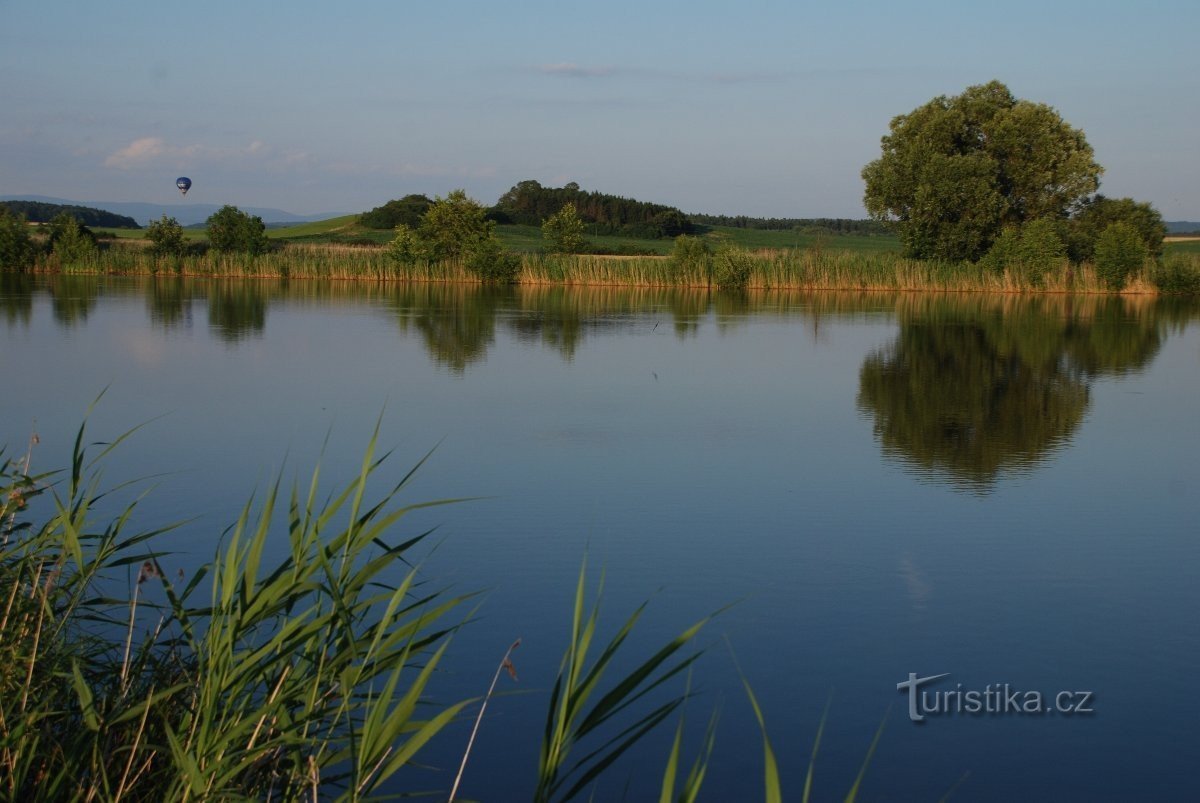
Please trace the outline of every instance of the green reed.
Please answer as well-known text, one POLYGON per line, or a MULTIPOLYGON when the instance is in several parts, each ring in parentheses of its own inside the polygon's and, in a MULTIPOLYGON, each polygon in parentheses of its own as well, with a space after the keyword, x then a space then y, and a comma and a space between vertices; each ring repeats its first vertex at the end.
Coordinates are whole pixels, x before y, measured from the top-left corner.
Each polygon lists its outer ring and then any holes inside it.
MULTIPOLYGON (((1013 293, 1110 293, 1091 265, 1073 265, 1064 260, 1049 271, 1033 273, 1016 265, 997 274, 975 263, 908 259, 893 251, 839 250, 815 247, 806 249, 719 249, 707 264, 657 256, 626 257, 521 253, 517 284, 533 285, 721 288, 723 275, 715 263, 734 258, 748 271, 744 289, 787 290, 931 291, 1013 293)), ((169 274, 202 277, 451 282, 480 282, 460 260, 403 264, 392 259, 385 248, 353 245, 288 244, 259 257, 210 251, 179 256, 157 256, 137 241, 112 243, 85 258, 67 264, 54 255, 42 256, 36 267, 37 271, 88 274, 169 274)), ((1200 291, 1200 254, 1174 253, 1161 262, 1150 261, 1124 286, 1125 293, 1194 293, 1200 291)))

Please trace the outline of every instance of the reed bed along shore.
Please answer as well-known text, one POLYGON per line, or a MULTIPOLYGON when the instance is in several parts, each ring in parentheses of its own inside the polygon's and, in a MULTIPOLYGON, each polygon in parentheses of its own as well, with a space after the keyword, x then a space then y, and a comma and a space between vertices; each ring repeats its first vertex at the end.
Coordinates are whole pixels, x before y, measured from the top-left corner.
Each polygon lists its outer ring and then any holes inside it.
MULTIPOLYGON (((1173 253, 1159 261, 1150 260, 1117 291, 1104 284, 1090 264, 1074 265, 1065 260, 1047 272, 1033 272, 1016 268, 998 273, 975 263, 908 259, 894 252, 867 252, 827 248, 736 250, 736 257, 743 272, 736 289, 758 290, 1031 293, 1104 293, 1149 294, 1200 291, 1200 254, 1173 253)), ((260 256, 212 252, 179 256, 157 256, 139 243, 113 243, 85 258, 66 263, 53 254, 40 259, 34 269, 38 272, 93 275, 170 275, 218 278, 273 278, 480 283, 462 260, 403 264, 391 258, 386 248, 320 244, 289 244, 260 256)), ((659 287, 715 289, 728 285, 710 262, 682 262, 672 257, 523 254, 513 282, 525 285, 659 287)))

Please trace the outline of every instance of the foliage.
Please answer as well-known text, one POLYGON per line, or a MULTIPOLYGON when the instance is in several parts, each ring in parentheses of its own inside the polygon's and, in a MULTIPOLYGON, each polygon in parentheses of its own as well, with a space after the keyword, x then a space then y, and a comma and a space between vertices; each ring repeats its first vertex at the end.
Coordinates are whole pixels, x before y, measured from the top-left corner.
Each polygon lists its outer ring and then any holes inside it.
POLYGON ((157 256, 179 256, 185 253, 187 249, 182 227, 174 217, 169 217, 164 213, 159 221, 152 221, 146 229, 145 238, 151 241, 151 250, 157 256))
POLYGON ((468 271, 487 283, 511 283, 515 281, 521 266, 520 257, 505 250, 499 240, 494 236, 490 236, 485 239, 475 243, 466 254, 465 265, 468 271))
POLYGON ((542 225, 542 232, 546 250, 551 253, 566 254, 580 253, 584 248, 585 242, 583 235, 584 225, 578 214, 574 204, 567 202, 558 212, 546 219, 542 225))
POLYGON ((861 171, 866 185, 864 203, 874 219, 890 222, 899 234, 906 253, 917 258, 979 259, 1005 227, 1041 218, 1060 219, 1097 188, 1101 170, 1082 132, 1066 124, 1052 107, 1016 99, 1002 83, 995 82, 972 87, 955 97, 941 96, 890 123, 890 134, 882 137, 882 156, 861 171))
POLYGON ((1195 259, 1190 260, 1181 254, 1171 254, 1155 265, 1152 277, 1153 283, 1161 292, 1176 294, 1200 294, 1200 266, 1195 259))
POLYGON ((383 230, 394 229, 401 225, 416 228, 420 223, 421 218, 434 203, 425 195, 411 194, 397 200, 392 200, 361 215, 358 220, 361 225, 371 229, 383 230))
POLYGON ((1 579, 6 598, 0 636, 0 796, 12 800, 111 799, 175 800, 340 798, 369 800, 463 709, 465 702, 420 707, 456 625, 448 621, 465 598, 417 588, 417 570, 404 567, 404 556, 423 536, 388 544, 387 531, 415 506, 396 508, 392 504, 411 472, 376 504, 362 502, 366 485, 379 466, 369 445, 359 478, 321 505, 316 474, 305 495, 293 489, 285 518, 288 544, 277 565, 265 565, 266 541, 276 522, 279 485, 270 489, 257 513, 248 504, 211 563, 189 579, 168 577, 148 541, 163 531, 127 532, 135 501, 103 529, 90 520, 101 497, 80 430, 62 496, 54 490, 51 518, 38 527, 21 515, 28 499, 46 489, 49 477, 26 477, 29 468, 0 462, 1 579), (127 567, 141 565, 127 602, 111 597, 127 567), (212 590, 206 599, 192 601, 206 583, 212 590))
POLYGON ((689 645, 711 617, 706 617, 687 628, 623 678, 607 684, 607 691, 601 692, 609 667, 645 609, 645 603, 638 607, 598 655, 590 656, 597 633, 600 606, 595 602, 588 611, 586 596, 586 560, 578 578, 572 619, 571 636, 552 691, 538 765, 538 783, 533 799, 539 803, 570 800, 590 785, 615 760, 665 720, 684 703, 684 696, 671 697, 644 715, 629 711, 632 703, 684 671, 699 658, 698 652, 682 658, 676 655, 689 645), (612 720, 617 721, 634 719, 613 736, 600 729, 612 720), (593 743, 582 758, 571 761, 571 753, 589 739, 593 743))
POLYGON ((706 239, 685 235, 676 237, 671 255, 672 273, 678 278, 694 276, 710 277, 712 272, 712 251, 706 239))
POLYGON ((411 265, 427 259, 429 255, 428 250, 424 242, 412 228, 405 224, 401 224, 395 227, 395 237, 387 246, 388 256, 402 265, 411 265))
POLYGON ((755 264, 753 257, 745 250, 730 246, 725 246, 717 250, 713 257, 712 279, 720 289, 738 290, 743 289, 747 286, 755 264))
POLYGON ((610 234, 651 238, 672 237, 693 231, 693 225, 680 210, 664 205, 644 202, 598 192, 582 191, 574 181, 561 188, 543 187, 538 181, 528 180, 519 183, 503 194, 489 214, 499 222, 538 225, 567 204, 574 204, 581 220, 585 222, 592 234, 610 234))
POLYGON ((862 235, 884 235, 888 233, 887 227, 881 221, 869 219, 819 218, 758 218, 742 215, 731 216, 727 215, 689 214, 687 220, 696 225, 772 231, 791 231, 820 230, 826 233, 837 235, 857 234, 862 235))
POLYGON ((225 205, 206 220, 207 236, 213 248, 222 253, 238 252, 253 255, 259 255, 269 250, 271 246, 265 232, 265 225, 260 216, 252 216, 231 205, 225 205))
POLYGON ((1059 234, 1059 226, 1053 221, 1044 218, 1032 221, 1022 226, 1006 228, 994 242, 991 248, 980 260, 981 265, 996 275, 1008 272, 1036 285, 1041 284, 1043 276, 1062 266, 1066 256, 1066 246, 1059 234))
POLYGON ((1096 242, 1094 260, 1097 275, 1103 280, 1110 289, 1118 290, 1123 288, 1128 278, 1142 268, 1149 254, 1148 248, 1138 232, 1131 224, 1122 221, 1110 224, 1102 230, 1096 242))
POLYGON ((32 266, 36 254, 36 250, 23 217, 10 213, 7 208, 0 208, 0 270, 24 270, 32 266))
POLYGON ((1132 318, 1120 298, 1100 298, 1087 307, 1076 302, 1060 307, 1029 302, 1014 312, 998 299, 979 298, 966 307, 965 302, 934 298, 915 300, 900 318, 900 331, 892 344, 869 355, 861 367, 858 408, 873 417, 875 434, 885 453, 920 470, 949 476, 957 484, 986 493, 1001 475, 1027 470, 1070 439, 1088 412, 1091 378, 1136 370, 1148 364, 1163 344, 1161 328, 1155 321, 1132 318), (936 325, 953 319, 955 326, 936 325))
POLYGON ((84 226, 137 229, 141 228, 133 218, 99 209, 75 205, 67 205, 43 202, 18 200, 16 201, 0 201, 0 209, 7 209, 15 215, 23 215, 31 222, 44 223, 49 222, 59 215, 68 214, 84 226))
POLYGON ((50 222, 49 247, 65 266, 85 260, 95 255, 97 251, 96 237, 88 228, 81 226, 77 219, 68 213, 62 212, 50 222))
POLYGON ((464 189, 453 190, 446 198, 438 197, 421 219, 418 234, 427 245, 431 259, 438 261, 456 258, 476 249, 479 245, 493 237, 495 223, 487 219, 486 210, 482 205, 467 196, 464 189))
POLYGON ((1072 260, 1079 262, 1088 261, 1094 258, 1096 246, 1100 235, 1109 224, 1123 222, 1135 229, 1151 255, 1158 258, 1162 255, 1164 238, 1167 232, 1167 227, 1160 213, 1149 203, 1137 202, 1130 198, 1111 199, 1099 194, 1084 202, 1071 218, 1069 229, 1069 244, 1072 260))

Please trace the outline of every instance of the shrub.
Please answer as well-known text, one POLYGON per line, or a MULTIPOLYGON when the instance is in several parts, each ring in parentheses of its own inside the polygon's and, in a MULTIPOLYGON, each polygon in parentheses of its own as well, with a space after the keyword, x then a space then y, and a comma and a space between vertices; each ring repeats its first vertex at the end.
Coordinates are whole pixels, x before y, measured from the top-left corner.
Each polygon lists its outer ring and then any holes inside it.
POLYGON ((151 251, 156 256, 179 256, 185 252, 187 247, 184 240, 183 229, 176 219, 163 214, 160 220, 151 222, 147 228, 144 236, 152 242, 151 251))
POLYGON ((1041 284, 1043 276, 1061 265, 1066 257, 1067 249, 1055 221, 1043 217, 1019 227, 1010 227, 1005 229, 978 263, 998 276, 1007 270, 1011 275, 1022 278, 1033 284, 1041 284))
POLYGON ((49 245, 52 252, 59 257, 60 262, 65 266, 83 261, 95 255, 98 249, 95 235, 86 227, 81 225, 75 217, 65 212, 56 216, 50 223, 49 245))
POLYGON ((742 249, 730 247, 718 250, 713 261, 713 280, 720 289, 744 289, 747 285, 753 269, 754 262, 750 254, 742 249))
POLYGON ((36 251, 23 217, 11 214, 6 208, 0 208, 0 269, 13 270, 25 270, 33 264, 36 251))
POLYGON ((671 272, 676 281, 689 274, 697 273, 711 279, 712 273, 712 252, 706 240, 686 235, 680 235, 675 239, 671 257, 671 272))
POLYGON ((1098 275, 1110 289, 1121 289, 1132 274, 1142 267, 1148 255, 1148 248, 1134 227, 1122 220, 1107 226, 1097 238, 1095 250, 1095 268, 1098 275))
POLYGON ((520 268, 520 258, 516 255, 505 251, 499 240, 493 236, 475 244, 467 253, 465 265, 468 271, 476 275, 485 282, 510 283, 515 281, 520 268))
POLYGON ((1161 292, 1176 294, 1200 294, 1200 262, 1195 258, 1189 258, 1182 254, 1172 254, 1155 267, 1152 277, 1154 283, 1161 292))
POLYGON ((395 227, 395 237, 387 247, 387 252, 390 258, 403 265, 409 265, 429 259, 429 250, 424 242, 412 228, 404 224, 395 227))

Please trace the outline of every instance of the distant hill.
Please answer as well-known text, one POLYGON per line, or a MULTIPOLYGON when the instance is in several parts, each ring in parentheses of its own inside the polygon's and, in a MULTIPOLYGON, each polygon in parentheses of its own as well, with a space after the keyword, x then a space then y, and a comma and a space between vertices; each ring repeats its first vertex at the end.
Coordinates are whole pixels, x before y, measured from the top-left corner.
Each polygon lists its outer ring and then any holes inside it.
MULTIPOLYGON (((138 224, 143 225, 164 215, 175 218, 182 226, 202 224, 214 213, 220 209, 222 205, 188 203, 158 204, 131 202, 91 201, 79 201, 36 195, 9 195, 0 197, 0 201, 12 201, 23 200, 44 203, 90 207, 133 218, 138 224)), ((313 215, 299 215, 275 208, 239 207, 241 211, 261 217, 265 223, 300 223, 325 219, 336 216, 336 212, 313 215)))
POLYGON ((1169 235, 1188 234, 1200 232, 1200 222, 1184 221, 1168 221, 1166 224, 1169 235))
POLYGON ((70 214, 83 226, 138 229, 139 225, 133 218, 100 209, 83 206, 25 200, 0 200, 0 206, 7 208, 16 215, 23 215, 27 221, 37 223, 48 223, 62 213, 70 214))

